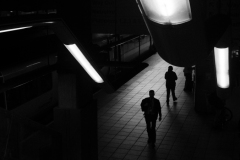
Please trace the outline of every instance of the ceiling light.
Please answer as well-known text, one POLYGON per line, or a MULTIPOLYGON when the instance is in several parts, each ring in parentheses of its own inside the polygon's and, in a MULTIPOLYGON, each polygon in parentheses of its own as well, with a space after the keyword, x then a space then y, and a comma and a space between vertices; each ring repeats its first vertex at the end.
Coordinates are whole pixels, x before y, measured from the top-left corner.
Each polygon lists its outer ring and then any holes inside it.
POLYGON ((94 81, 98 83, 102 83, 104 82, 100 75, 97 72, 89 62, 78 47, 77 46, 76 44, 65 45, 64 43, 65 46, 73 56, 85 70, 94 81))
POLYGON ((137 1, 141 2, 137 4, 141 4, 140 10, 143 9, 141 12, 142 14, 144 12, 146 16, 147 17, 154 22, 161 24, 169 24, 174 25, 184 23, 189 21, 192 19, 191 14, 191 12, 189 0, 137 0, 137 1))
POLYGON ((229 55, 229 49, 227 48, 218 48, 214 47, 215 64, 216 68, 217 81, 217 85, 221 88, 228 88, 229 86, 229 55))

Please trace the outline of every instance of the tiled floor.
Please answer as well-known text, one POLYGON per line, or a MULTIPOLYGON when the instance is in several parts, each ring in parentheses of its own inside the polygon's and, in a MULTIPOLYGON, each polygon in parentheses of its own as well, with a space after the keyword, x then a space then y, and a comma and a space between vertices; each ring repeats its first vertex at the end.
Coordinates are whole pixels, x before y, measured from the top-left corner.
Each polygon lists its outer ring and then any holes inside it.
MULTIPOLYGON (((239 142, 239 134, 236 128, 238 118, 234 118, 223 131, 217 131, 212 128, 213 115, 198 115, 194 110, 193 94, 183 92, 184 82, 183 68, 177 67, 173 67, 178 76, 176 91, 176 96, 179 98, 175 104, 170 99, 170 105, 166 106, 166 92, 164 75, 169 64, 163 60, 156 54, 146 60, 149 66, 134 77, 125 84, 114 93, 110 94, 102 94, 97 96, 98 100, 98 139, 99 160, 113 160, 117 159, 146 160, 179 160, 177 159, 186 160, 190 159, 193 160, 239 160, 240 147, 239 142), (148 146, 147 139, 146 124, 140 106, 141 100, 147 96, 150 89, 155 90, 155 97, 159 99, 161 103, 163 116, 162 121, 157 121, 157 140, 155 148, 148 146)), ((231 101, 232 107, 240 106, 238 102, 231 101)), ((239 110, 235 112, 239 115, 239 110)), ((237 90, 238 97, 240 95, 237 90)))

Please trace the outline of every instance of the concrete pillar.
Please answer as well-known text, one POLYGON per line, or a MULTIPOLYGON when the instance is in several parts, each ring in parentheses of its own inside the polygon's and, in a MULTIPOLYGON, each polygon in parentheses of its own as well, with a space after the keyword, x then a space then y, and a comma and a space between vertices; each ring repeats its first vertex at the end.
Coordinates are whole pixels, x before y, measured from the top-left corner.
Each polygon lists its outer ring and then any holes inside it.
POLYGON ((212 112, 212 108, 211 107, 208 103, 207 99, 208 95, 216 89, 216 79, 214 61, 214 56, 212 52, 209 57, 196 65, 196 75, 195 80, 196 80, 194 88, 194 96, 195 108, 196 112, 201 113, 210 113, 212 112))
POLYGON ((91 80, 87 77, 86 73, 79 71, 74 71, 70 70, 70 71, 59 72, 59 80, 58 89, 59 101, 58 107, 54 111, 54 125, 55 129, 62 133, 62 139, 63 159, 66 160, 97 159, 98 152, 97 151, 97 102, 92 97, 91 87, 92 85, 91 80))

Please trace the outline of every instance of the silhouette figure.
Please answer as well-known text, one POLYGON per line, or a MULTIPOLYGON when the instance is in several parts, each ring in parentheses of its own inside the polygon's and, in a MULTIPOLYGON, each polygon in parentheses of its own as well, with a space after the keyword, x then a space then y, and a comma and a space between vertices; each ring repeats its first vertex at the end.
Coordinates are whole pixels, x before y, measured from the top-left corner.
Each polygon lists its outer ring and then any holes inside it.
POLYGON ((158 99, 154 98, 155 93, 154 90, 150 90, 149 93, 149 97, 146 98, 142 100, 141 104, 141 108, 144 113, 147 128, 148 138, 148 143, 149 143, 153 146, 155 146, 156 138, 156 131, 155 129, 156 125, 156 121, 159 114, 159 121, 161 121, 162 116, 161 112, 161 108, 160 101, 158 99))
POLYGON ((170 90, 172 94, 173 101, 176 101, 177 99, 175 95, 175 90, 176 82, 175 82, 178 78, 176 74, 173 70, 173 68, 174 67, 170 66, 169 65, 168 70, 165 74, 166 83, 167 93, 167 104, 169 104, 170 90))
POLYGON ((185 83, 184 91, 191 91, 192 89, 192 67, 185 67, 183 71, 184 72, 185 80, 186 78, 185 83))

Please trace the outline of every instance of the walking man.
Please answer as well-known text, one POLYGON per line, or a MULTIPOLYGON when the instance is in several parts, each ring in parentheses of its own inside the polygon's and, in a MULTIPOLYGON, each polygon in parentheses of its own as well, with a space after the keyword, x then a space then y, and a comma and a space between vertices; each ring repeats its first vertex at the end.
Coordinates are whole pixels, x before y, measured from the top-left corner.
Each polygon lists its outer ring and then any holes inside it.
POLYGON ((167 104, 169 104, 170 90, 172 94, 173 101, 176 101, 177 99, 175 95, 175 90, 176 82, 175 82, 178 78, 176 74, 173 70, 173 68, 174 67, 170 66, 169 65, 168 70, 165 74, 166 83, 167 93, 167 104))
POLYGON ((156 126, 156 122, 159 114, 159 121, 161 121, 162 116, 161 112, 161 108, 160 101, 158 99, 154 98, 155 92, 154 94, 154 90, 150 90, 149 93, 149 97, 146 98, 142 100, 141 104, 141 108, 144 113, 147 128, 148 138, 148 143, 150 143, 153 147, 155 146, 156 138, 156 132, 155 128, 156 126))

